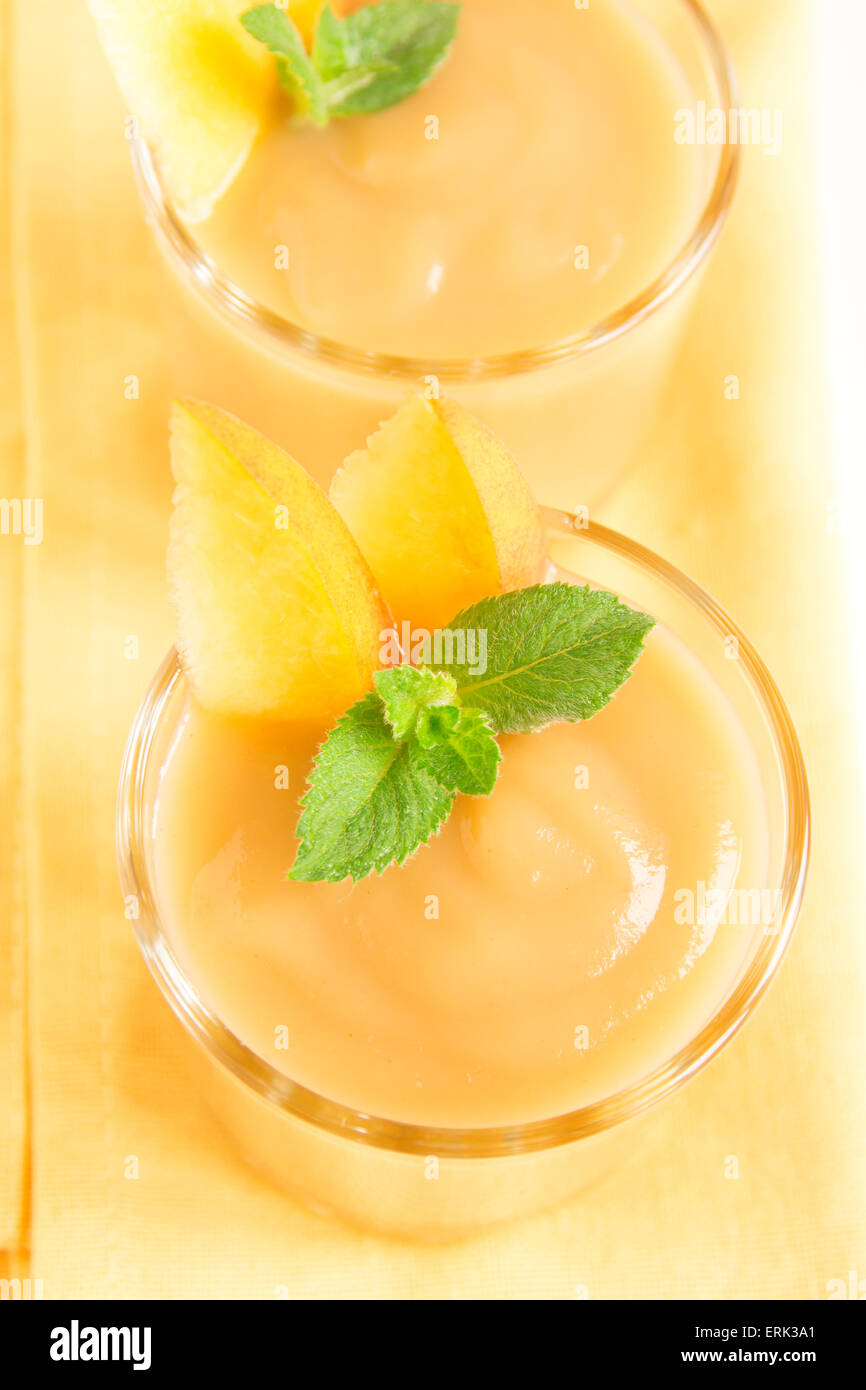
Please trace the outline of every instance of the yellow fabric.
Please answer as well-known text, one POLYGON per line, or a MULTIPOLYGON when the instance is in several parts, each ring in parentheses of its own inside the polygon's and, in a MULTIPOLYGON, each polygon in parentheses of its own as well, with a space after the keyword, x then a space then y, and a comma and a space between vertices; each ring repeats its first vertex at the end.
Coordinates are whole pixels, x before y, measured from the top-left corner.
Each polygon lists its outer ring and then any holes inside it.
POLYGON ((631 1162, 566 1209, 447 1248, 425 1248, 358 1234, 303 1212, 241 1165, 184 1082, 167 1011, 140 960, 120 904, 113 853, 114 790, 123 741, 139 697, 172 635, 162 570, 170 488, 165 451, 167 383, 156 313, 159 280, 129 172, 120 104, 82 4, 21 0, 2 7, 4 105, 0 114, 0 318, 7 346, 0 386, 3 496, 43 496, 45 539, 40 547, 0 538, 3 591, 0 891, 0 1270, 28 1268, 48 1297, 101 1296, 328 1297, 572 1298, 581 1286, 593 1297, 825 1297, 829 1280, 865 1273, 862 1082, 864 945, 861 852, 849 779, 855 726, 846 685, 844 535, 827 523, 837 492, 823 416, 820 292, 814 281, 813 175, 809 145, 810 19, 800 0, 719 0, 714 7, 733 46, 746 104, 785 110, 785 141, 778 158, 751 150, 733 220, 702 287, 689 332, 643 466, 600 517, 654 547, 702 581, 743 624, 773 669, 799 725, 811 776, 818 830, 806 910, 789 961, 755 1019, 704 1075, 655 1113, 631 1162), (725 399, 724 378, 739 375, 740 400, 725 399), (124 1177, 126 1156, 139 1158, 138 1180, 124 1177), (739 1179, 725 1178, 726 1156, 739 1158, 739 1179), (126 399, 125 380, 138 376, 140 399, 126 399))
MULTIPOLYGON (((0 628, 0 727, 7 731, 7 741, 0 767, 0 806, 4 807, 0 847, 0 1117, 0 1252, 17 1250, 26 1244, 27 1127, 25 958, 26 942, 24 888, 27 878, 26 845, 29 840, 22 782, 24 763, 22 708, 22 681, 23 597, 30 554, 13 538, 0 536, 0 590, 5 600, 4 622, 0 628)), ((4 363, 0 381, 0 458, 2 462, 2 496, 9 498, 28 496, 28 471, 24 436, 21 388, 13 346, 15 321, 12 276, 14 230, 11 216, 0 223, 0 322, 4 330, 4 363)), ((0 204, 11 209, 12 160, 12 126, 8 86, 4 83, 0 119, 0 204)), ((8 52, 8 13, 0 11, 0 52, 8 52)), ((7 1274, 0 1257, 0 1277, 7 1274)))

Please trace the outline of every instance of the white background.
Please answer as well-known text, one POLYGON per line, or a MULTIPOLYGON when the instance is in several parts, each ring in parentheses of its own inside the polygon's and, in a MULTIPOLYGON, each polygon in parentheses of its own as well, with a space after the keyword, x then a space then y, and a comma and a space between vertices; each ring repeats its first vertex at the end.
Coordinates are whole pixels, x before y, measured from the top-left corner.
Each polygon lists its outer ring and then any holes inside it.
MULTIPOLYGON (((814 0, 815 51, 817 67, 816 103, 823 280, 833 423, 833 444, 850 579, 852 647, 858 658, 858 689, 852 693, 857 709, 866 713, 866 449, 866 0, 814 0)), ((860 738, 861 787, 866 791, 866 739, 860 738)))

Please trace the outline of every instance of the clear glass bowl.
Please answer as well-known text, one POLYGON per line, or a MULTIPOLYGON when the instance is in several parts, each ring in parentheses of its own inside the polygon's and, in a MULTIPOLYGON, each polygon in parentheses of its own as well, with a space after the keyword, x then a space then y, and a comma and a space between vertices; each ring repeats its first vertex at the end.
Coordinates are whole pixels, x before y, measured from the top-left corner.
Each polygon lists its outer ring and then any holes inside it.
POLYGON ((250 1162, 305 1201, 361 1224, 428 1238, 446 1237, 561 1201, 603 1172, 632 1142, 629 1122, 683 1086, 729 1042, 763 997, 789 946, 803 894, 809 845, 809 797, 802 755, 788 712, 766 667, 745 636, 707 593, 655 554, 608 529, 559 512, 547 511, 551 556, 561 567, 655 615, 702 660, 738 713, 758 761, 766 804, 770 846, 766 885, 777 905, 772 928, 758 934, 727 999, 684 1048, 635 1084, 569 1114, 506 1128, 450 1129, 403 1124, 353 1110, 295 1084, 244 1044, 210 1009, 178 961, 161 915, 154 873, 153 813, 163 761, 183 702, 184 675, 174 651, 164 660, 135 718, 124 757, 118 793, 117 838, 121 883, 127 900, 136 904, 135 930, 142 953, 165 998, 182 1023, 201 1087, 250 1162))
MULTIPOLYGON (((315 478, 325 484, 350 451, 392 413, 409 390, 444 388, 482 419, 516 455, 536 494, 573 511, 599 503, 636 455, 658 402, 678 345, 697 278, 724 226, 738 181, 742 153, 738 144, 706 145, 700 149, 701 207, 672 260, 628 302, 618 306, 601 321, 572 336, 501 355, 445 359, 388 355, 323 337, 267 308, 224 274, 173 207, 152 152, 143 140, 132 140, 130 151, 145 215, 170 268, 175 292, 166 296, 167 345, 172 357, 173 393, 215 400, 296 453, 315 478)), ((724 42, 698 0, 631 0, 637 16, 656 30, 690 83, 695 102, 726 111, 739 105, 734 74, 724 42)))

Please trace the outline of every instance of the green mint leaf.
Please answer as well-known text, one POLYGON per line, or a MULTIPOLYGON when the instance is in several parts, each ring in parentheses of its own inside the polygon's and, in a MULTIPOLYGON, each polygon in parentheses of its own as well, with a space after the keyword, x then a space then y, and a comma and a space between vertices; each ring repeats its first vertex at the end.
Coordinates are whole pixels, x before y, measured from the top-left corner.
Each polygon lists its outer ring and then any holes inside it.
POLYGON ((487 715, 478 708, 454 710, 458 717, 446 739, 425 748, 419 741, 416 763, 428 771, 444 786, 467 795, 486 796, 492 792, 497 779, 502 755, 487 715))
POLYGON ((306 50, 301 34, 292 20, 273 4, 262 4, 254 7, 240 15, 240 21, 249 33, 264 44, 275 55, 280 83, 302 109, 308 113, 316 124, 325 125, 329 119, 324 83, 306 50))
POLYGON ((629 674, 653 619, 622 604, 612 593, 555 582, 485 599, 460 613, 448 628, 475 632, 475 641, 465 643, 466 658, 441 669, 400 666, 375 673, 375 688, 344 715, 319 749, 304 798, 297 830, 300 846, 289 877, 303 881, 357 879, 401 863, 436 832, 450 813, 456 793, 487 796, 494 788, 502 758, 495 734, 531 731, 556 721, 579 721, 602 709, 629 674), (479 632, 485 632, 486 669, 478 670, 479 632))
POLYGON ((427 706, 418 712, 414 733, 418 744, 423 748, 432 748, 446 741, 457 726, 462 712, 456 705, 427 706))
POLYGON ((318 73, 331 92, 336 92, 338 80, 366 84, 376 73, 396 70, 396 64, 389 60, 377 57, 371 52, 365 57, 359 45, 355 42, 352 23, 337 18, 328 2, 321 10, 314 36, 311 56, 318 73))
POLYGON ((448 626, 451 630, 486 631, 486 670, 471 675, 467 663, 449 665, 448 670, 457 679, 459 703, 486 711, 496 732, 527 732, 557 721, 571 722, 588 718, 604 706, 627 677, 653 621, 645 614, 626 607, 612 593, 556 582, 487 598, 458 614, 448 626))
POLYGON ((342 117, 378 111, 403 100, 427 82, 446 58, 456 34, 460 5, 428 0, 381 0, 339 20, 327 4, 320 14, 313 45, 313 62, 324 85, 328 114, 342 117))
POLYGON ((455 795, 418 763, 415 744, 395 741, 380 697, 374 690, 360 700, 340 719, 318 751, 302 807, 297 829, 300 846, 289 876, 292 880, 338 882, 348 877, 357 881, 374 871, 381 873, 393 863, 400 864, 437 831, 450 812, 455 795))
POLYGON ((312 60, 322 80, 326 82, 344 73, 350 65, 347 55, 344 28, 332 9, 330 3, 326 3, 320 12, 313 38, 312 53, 312 60))
POLYGON ((420 712, 427 706, 448 704, 456 692, 456 680, 447 672, 434 673, 430 669, 401 665, 375 673, 374 679, 375 686, 384 706, 385 716, 393 731, 393 737, 398 740, 405 740, 414 730, 420 712))

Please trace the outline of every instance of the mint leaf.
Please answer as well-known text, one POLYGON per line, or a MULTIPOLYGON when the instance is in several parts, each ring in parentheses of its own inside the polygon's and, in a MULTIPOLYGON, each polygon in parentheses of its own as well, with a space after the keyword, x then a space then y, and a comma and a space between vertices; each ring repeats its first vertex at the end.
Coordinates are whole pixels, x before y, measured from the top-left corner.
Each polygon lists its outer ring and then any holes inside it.
POLYGON ((365 58, 353 37, 352 26, 349 22, 338 19, 328 2, 321 10, 313 40, 312 60, 321 78, 328 86, 329 101, 339 101, 352 90, 368 85, 377 74, 396 71, 395 63, 371 54, 365 58))
POLYGON ((419 743, 416 763, 428 771, 444 786, 468 795, 485 796, 491 793, 497 779, 502 755, 487 716, 479 709, 454 709, 458 719, 445 740, 426 747, 419 743))
POLYGON ((241 14, 240 20, 247 32, 260 41, 275 55, 280 83, 304 111, 308 112, 317 125, 326 125, 328 118, 324 82, 306 51, 302 37, 293 21, 273 4, 261 4, 241 14))
POLYGON ((375 673, 375 688, 341 718, 317 753, 297 828, 300 845, 290 878, 307 881, 357 879, 402 862, 439 829, 458 794, 487 795, 495 788, 501 756, 495 733, 529 731, 558 720, 578 721, 601 710, 628 675, 653 619, 622 604, 614 594, 559 582, 485 599, 460 613, 449 626, 453 633, 461 628, 486 632, 486 670, 476 671, 477 641, 464 644, 474 658, 442 669, 401 666, 375 673))
POLYGON ((275 54, 281 84, 318 125, 325 126, 331 118, 379 111, 402 100, 428 81, 448 55, 457 30, 460 5, 433 0, 382 0, 339 19, 327 2, 319 13, 310 56, 306 51, 301 34, 291 19, 273 4, 256 5, 240 17, 245 29, 275 54))
POLYGON ((556 582, 484 599, 457 615, 448 626, 451 630, 487 631, 487 664, 484 673, 470 674, 467 663, 447 667, 457 680, 459 703, 486 711, 496 732, 527 732, 557 721, 571 722, 588 718, 603 707, 627 677, 654 620, 626 606, 612 593, 556 582))
POLYGON ((314 38, 313 61, 325 85, 329 114, 342 117, 381 110, 402 100, 427 82, 446 58, 456 33, 460 5, 424 0, 382 0, 338 20, 328 4, 321 13, 314 38))
POLYGON ((418 713, 414 732, 416 740, 422 748, 432 748, 446 741, 459 722, 461 711, 456 705, 426 706, 418 713))
POLYGON ((297 827, 300 847, 289 877, 301 881, 340 881, 348 877, 356 880, 401 863, 436 832, 450 811, 455 796, 418 763, 413 743, 397 743, 386 720, 383 703, 376 692, 370 692, 340 719, 318 751, 297 827))
POLYGON ((326 82, 342 74, 350 64, 345 41, 345 29, 331 7, 330 3, 326 3, 320 12, 313 38, 312 60, 322 80, 326 82))
POLYGON ((376 689, 383 703, 386 719, 392 727, 394 737, 399 740, 405 739, 415 727, 419 712, 426 706, 447 704, 456 692, 456 683, 453 677, 446 672, 435 673, 430 670, 403 665, 376 672, 374 679, 376 689))

